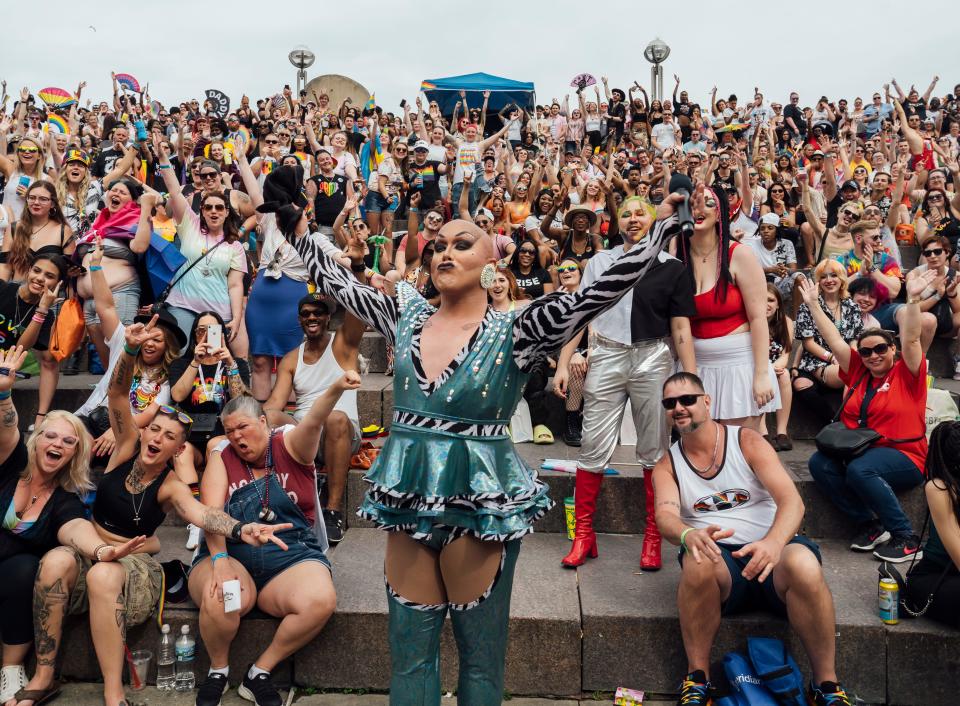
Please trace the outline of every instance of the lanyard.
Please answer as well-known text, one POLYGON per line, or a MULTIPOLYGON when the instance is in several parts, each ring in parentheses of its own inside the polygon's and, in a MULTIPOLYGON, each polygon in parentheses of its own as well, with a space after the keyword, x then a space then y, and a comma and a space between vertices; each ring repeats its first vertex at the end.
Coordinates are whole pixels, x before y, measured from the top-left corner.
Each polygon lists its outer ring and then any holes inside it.
POLYGON ((222 361, 218 361, 213 377, 209 385, 207 385, 201 365, 198 371, 200 387, 203 391, 204 395, 206 401, 214 401, 214 389, 220 379, 222 368, 222 361))

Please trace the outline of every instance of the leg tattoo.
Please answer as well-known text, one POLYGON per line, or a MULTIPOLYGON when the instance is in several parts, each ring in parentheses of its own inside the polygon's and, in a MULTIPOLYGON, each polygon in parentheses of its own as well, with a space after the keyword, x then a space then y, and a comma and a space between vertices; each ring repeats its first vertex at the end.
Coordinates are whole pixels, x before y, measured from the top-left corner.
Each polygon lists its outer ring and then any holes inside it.
POLYGON ((63 581, 60 577, 50 586, 43 586, 40 582, 39 573, 35 584, 33 602, 33 611, 36 655, 38 665, 52 666, 56 659, 59 637, 66 606, 68 595, 63 586, 63 581), (56 630, 52 630, 51 619, 56 615, 58 624, 56 630))

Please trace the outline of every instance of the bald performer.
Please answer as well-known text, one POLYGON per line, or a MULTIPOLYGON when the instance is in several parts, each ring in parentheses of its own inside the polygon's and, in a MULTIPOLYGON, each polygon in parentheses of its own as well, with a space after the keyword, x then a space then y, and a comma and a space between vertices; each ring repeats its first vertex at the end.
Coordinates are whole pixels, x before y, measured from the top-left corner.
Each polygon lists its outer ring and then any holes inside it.
POLYGON ((458 698, 471 706, 500 705, 512 581, 521 539, 551 506, 546 485, 520 460, 506 431, 530 370, 631 289, 658 254, 674 223, 672 200, 666 200, 647 238, 620 257, 592 284, 575 293, 549 295, 516 312, 497 312, 488 305, 487 292, 496 273, 492 240, 479 227, 463 219, 442 225, 436 236, 430 275, 439 294, 439 306, 433 307, 409 283, 399 282, 395 298, 357 282, 309 237, 295 243, 317 286, 395 345, 394 412, 390 435, 367 478, 369 487, 358 514, 389 531, 385 567, 392 660, 391 704, 440 704, 438 657, 440 634, 446 614, 450 614, 460 658, 458 698))

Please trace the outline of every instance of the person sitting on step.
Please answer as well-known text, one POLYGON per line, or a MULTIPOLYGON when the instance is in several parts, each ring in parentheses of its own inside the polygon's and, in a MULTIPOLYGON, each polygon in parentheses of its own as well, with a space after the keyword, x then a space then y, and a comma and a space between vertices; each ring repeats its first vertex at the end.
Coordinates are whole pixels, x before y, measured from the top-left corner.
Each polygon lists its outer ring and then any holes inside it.
POLYGON ((668 378, 662 389, 662 404, 679 438, 653 470, 657 523, 664 538, 681 547, 679 558, 682 570, 677 599, 681 632, 688 665, 678 703, 687 706, 711 704, 708 676, 711 649, 723 616, 762 605, 787 618, 807 652, 813 677, 807 697, 814 706, 852 705, 836 678, 835 614, 832 595, 823 575, 819 546, 797 532, 804 516, 804 504, 790 476, 762 435, 748 428, 725 425, 711 420, 711 399, 698 376, 683 371, 668 378))

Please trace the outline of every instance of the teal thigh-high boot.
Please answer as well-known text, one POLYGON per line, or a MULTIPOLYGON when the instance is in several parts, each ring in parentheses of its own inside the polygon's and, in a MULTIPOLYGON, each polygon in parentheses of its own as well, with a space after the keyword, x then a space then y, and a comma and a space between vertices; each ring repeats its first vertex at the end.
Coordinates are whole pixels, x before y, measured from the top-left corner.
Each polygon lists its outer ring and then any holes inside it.
POLYGON ((519 539, 504 543, 504 553, 500 572, 489 590, 480 601, 465 605, 450 604, 451 619, 459 655, 458 705, 466 706, 501 706, 503 694, 505 657, 508 637, 509 612, 514 572, 521 543, 519 539))
POLYGON ((388 585, 387 590, 389 610, 389 640, 392 664, 389 702, 391 706, 440 706, 441 700, 439 669, 440 636, 447 610, 447 604, 425 606, 409 603, 398 597, 388 585))

